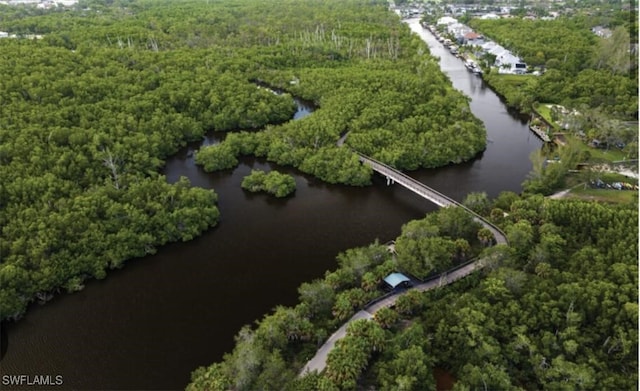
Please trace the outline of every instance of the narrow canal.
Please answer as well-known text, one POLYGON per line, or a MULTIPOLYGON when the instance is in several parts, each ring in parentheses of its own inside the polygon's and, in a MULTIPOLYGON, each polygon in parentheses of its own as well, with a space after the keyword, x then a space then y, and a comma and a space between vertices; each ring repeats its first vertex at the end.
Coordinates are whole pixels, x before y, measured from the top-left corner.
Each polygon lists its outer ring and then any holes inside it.
MULTIPOLYGON (((366 189, 327 185, 291 169, 277 167, 295 176, 297 187, 295 197, 285 200, 273 200, 261 195, 248 195, 240 189, 240 181, 252 168, 273 169, 273 165, 257 159, 244 159, 236 170, 208 175, 193 164, 193 151, 197 146, 191 145, 166 162, 165 174, 170 182, 187 175, 193 185, 215 189, 219 196, 219 205, 222 216, 219 226, 190 242, 166 245, 155 255, 130 261, 122 270, 110 272, 105 280, 88 282, 84 291, 71 295, 63 295, 42 306, 34 306, 20 322, 4 327, 3 346, 6 353, 0 365, 2 375, 62 375, 64 383, 55 389, 146 389, 163 390, 184 389, 193 368, 220 360, 233 347, 233 338, 242 325, 251 323, 279 304, 292 305, 297 299, 297 288, 302 282, 321 277, 326 269, 335 268, 335 256, 346 249, 367 244, 377 239, 383 242, 398 236, 402 224, 436 208, 400 187, 387 187, 381 179, 366 189)), ((476 76, 467 72, 461 61, 448 53, 415 19, 409 24, 429 45, 455 86, 471 98, 471 109, 487 126, 489 143, 483 154, 471 162, 439 169, 413 172, 412 176, 459 201, 470 191, 485 191, 492 197, 504 190, 518 191, 531 166, 528 155, 542 144, 528 130, 525 121, 509 113, 494 93, 476 76)), ((205 142, 215 142, 216 135, 211 135, 205 142)), ((302 107, 297 115, 304 115, 308 108, 302 107)))
POLYGON ((428 45, 432 55, 440 58, 440 68, 452 81, 453 86, 471 98, 471 111, 485 124, 488 139, 487 148, 479 158, 465 164, 447 167, 440 169, 419 172, 411 175, 417 179, 457 200, 461 200, 469 191, 486 191, 491 197, 504 190, 520 191, 522 182, 532 168, 528 157, 532 151, 541 147, 543 143, 528 128, 528 118, 509 111, 497 95, 483 82, 482 78, 468 71, 462 60, 453 55, 427 30, 421 26, 418 19, 410 19, 406 22, 414 33, 418 34, 428 45), (457 188, 452 183, 460 184, 457 188))

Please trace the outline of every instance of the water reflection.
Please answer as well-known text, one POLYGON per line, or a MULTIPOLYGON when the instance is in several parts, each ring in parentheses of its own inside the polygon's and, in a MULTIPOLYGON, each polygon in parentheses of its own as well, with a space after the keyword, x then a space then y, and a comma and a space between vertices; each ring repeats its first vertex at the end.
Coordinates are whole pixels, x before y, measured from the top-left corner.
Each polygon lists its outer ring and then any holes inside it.
MULTIPOLYGON (((242 325, 251 323, 278 304, 295 304, 299 284, 322 276, 325 270, 335 268, 335 255, 349 248, 367 244, 377 239, 384 242, 398 235, 403 224, 436 209, 434 205, 399 186, 386 186, 382 178, 375 177, 373 187, 361 188, 329 185, 291 168, 282 167, 254 158, 243 158, 236 169, 207 174, 193 162, 193 152, 200 144, 190 144, 168 160, 165 173, 170 182, 187 175, 193 185, 213 189, 218 193, 222 219, 218 227, 187 243, 175 243, 161 248, 156 255, 129 261, 122 270, 112 271, 105 280, 88 282, 84 290, 76 294, 59 296, 45 306, 36 306, 2 338, 3 350, 9 345, 0 368, 1 374, 63 374, 65 382, 59 389, 183 389, 193 369, 217 361, 232 348, 234 336, 242 325), (277 169, 294 175, 297 186, 295 196, 285 200, 274 200, 264 196, 247 194, 240 187, 241 179, 255 168, 266 170, 277 169)), ((510 114, 497 96, 425 32, 416 22, 410 27, 427 41, 455 86, 471 98, 471 110, 485 123, 489 141, 486 150, 471 161, 434 170, 418 170, 409 175, 460 201, 469 191, 485 191, 493 197, 503 190, 521 191, 521 183, 530 169, 529 153, 540 147, 541 142, 527 130, 526 121, 510 114)), ((203 143, 218 143, 225 134, 209 134, 203 143)), ((301 110, 297 118, 307 115, 309 111, 301 110)))

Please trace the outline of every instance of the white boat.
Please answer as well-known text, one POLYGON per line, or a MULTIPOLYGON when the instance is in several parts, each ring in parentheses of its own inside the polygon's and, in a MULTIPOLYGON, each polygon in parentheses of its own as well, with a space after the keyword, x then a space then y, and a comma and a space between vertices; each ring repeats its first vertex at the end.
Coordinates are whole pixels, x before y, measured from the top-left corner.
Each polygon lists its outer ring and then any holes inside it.
POLYGON ((469 59, 465 61, 465 67, 467 67, 470 71, 474 71, 472 70, 477 67, 477 65, 473 60, 469 59))

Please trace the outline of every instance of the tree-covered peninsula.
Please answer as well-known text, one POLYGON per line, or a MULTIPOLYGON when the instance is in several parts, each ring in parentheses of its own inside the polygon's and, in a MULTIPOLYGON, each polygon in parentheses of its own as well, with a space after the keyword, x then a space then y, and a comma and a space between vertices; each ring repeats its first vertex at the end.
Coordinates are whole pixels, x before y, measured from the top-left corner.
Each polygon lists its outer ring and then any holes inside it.
POLYGON ((328 355, 325 371, 300 374, 301 369, 336 328, 381 292, 377 290, 386 274, 398 270, 418 273, 443 272, 459 261, 460 249, 472 249, 485 242, 482 229, 473 228, 471 217, 460 210, 447 208, 405 225, 396 241, 395 256, 383 245, 377 243, 344 252, 337 257, 339 268, 299 287, 299 303, 292 307, 279 306, 252 326, 246 326, 238 333, 234 350, 217 363, 195 370, 187 390, 243 390, 266 389, 311 390, 380 389, 388 390, 436 390, 435 373, 447 373, 455 382, 454 390, 558 390, 634 390, 638 380, 638 211, 636 205, 610 205, 592 202, 555 200, 532 194, 522 197, 507 191, 486 205, 486 216, 505 231, 510 245, 489 247, 479 256, 486 260, 482 269, 462 280, 424 293, 412 289, 398 299, 393 307, 380 309, 371 320, 355 320, 328 355), (463 246, 466 237, 473 246, 463 246))
POLYGON ((266 1, 246 0, 212 1, 86 0, 71 8, 50 11, 0 5, 0 29, 16 37, 0 39, 0 250, 0 312, 2 319, 16 319, 36 300, 45 301, 57 292, 80 290, 86 278, 104 278, 108 270, 121 267, 126 260, 152 253, 164 243, 193 238, 219 221, 215 192, 192 187, 186 179, 170 185, 160 173, 165 159, 189 141, 200 140, 207 131, 232 131, 218 149, 214 168, 234 166, 236 157, 249 154, 294 167, 329 182, 360 185, 369 183, 371 171, 360 163, 352 148, 400 168, 433 167, 470 159, 485 147, 485 130, 472 115, 466 98, 453 89, 424 44, 390 11, 385 1, 266 1), (318 111, 303 120, 287 122, 295 110, 290 94, 277 95, 257 85, 259 81, 317 103, 318 111), (345 146, 338 147, 338 139, 348 133, 345 146))
MULTIPOLYGON (((300 120, 269 127, 260 132, 239 132, 218 145, 204 147, 201 152, 209 157, 201 162, 206 170, 224 169, 234 165, 234 157, 249 154, 262 157, 282 165, 291 165, 328 182, 361 185, 369 183, 370 170, 361 166, 350 148, 402 169, 439 166, 469 160, 485 147, 485 133, 481 123, 470 114, 467 98, 452 88, 424 43, 399 21, 396 15, 388 11, 386 2, 301 2, 259 6, 261 21, 253 23, 252 28, 263 23, 267 26, 259 30, 264 42, 246 44, 257 50, 253 60, 258 63, 250 76, 258 81, 315 103, 318 107, 314 114, 300 120), (345 149, 336 145, 341 137, 346 135, 345 149)), ((245 3, 241 15, 254 12, 255 5, 245 3)), ((244 29, 244 19, 237 19, 236 24, 244 29)))

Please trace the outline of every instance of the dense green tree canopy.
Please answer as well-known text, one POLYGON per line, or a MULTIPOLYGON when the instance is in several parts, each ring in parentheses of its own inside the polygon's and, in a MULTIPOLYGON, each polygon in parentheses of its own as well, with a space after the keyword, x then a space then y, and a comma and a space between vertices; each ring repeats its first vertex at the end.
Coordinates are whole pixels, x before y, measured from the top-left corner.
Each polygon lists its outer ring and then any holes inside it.
POLYGON ((295 179, 290 175, 280 173, 276 171, 271 171, 268 173, 258 170, 252 170, 251 174, 243 178, 241 185, 241 187, 251 192, 258 192, 263 191, 273 195, 279 198, 285 197, 293 193, 296 189, 295 179))
POLYGON ((585 107, 594 108, 599 107, 603 112, 615 117, 626 119, 638 119, 638 65, 637 56, 632 55, 631 38, 635 37, 623 26, 616 27, 611 38, 600 38, 590 31, 592 25, 589 20, 581 17, 564 17, 554 20, 530 20, 518 18, 510 18, 495 20, 473 19, 469 22, 471 26, 521 56, 528 65, 545 68, 546 72, 541 77, 528 79, 518 90, 511 87, 497 75, 488 75, 490 83, 504 95, 510 105, 521 108, 527 112, 533 102, 550 102, 576 108, 585 107))
MULTIPOLYGON (((638 327, 638 245, 637 238, 638 212, 636 208, 575 201, 548 200, 539 195, 520 198, 512 193, 504 193, 492 203, 493 210, 506 210, 500 221, 509 238, 509 247, 501 246, 486 250, 486 267, 482 272, 449 286, 425 293, 412 290, 400 297, 394 308, 378 311, 373 322, 361 320, 350 325, 347 336, 331 351, 326 372, 281 380, 276 388, 295 389, 435 389, 434 368, 447 369, 457 380, 454 389, 633 389, 637 383, 638 327)), ((293 309, 312 322, 311 332, 321 342, 366 299, 365 292, 356 287, 359 280, 364 283, 379 273, 388 262, 382 254, 383 246, 372 246, 347 251, 339 256, 340 269, 326 274, 325 280, 303 285, 300 290, 302 303, 293 309), (309 311, 314 306, 322 311, 309 311), (334 311, 328 312, 332 302, 334 311)), ((439 230, 438 222, 445 222, 455 216, 446 209, 406 225, 396 243, 399 260, 404 249, 400 242, 410 239, 446 239, 450 234, 439 230)), ((197 370, 188 389, 215 388, 238 364, 235 358, 248 347, 243 342, 221 363, 197 370)), ((296 341, 277 347, 289 351, 293 367, 301 367, 314 354, 318 345, 296 341)), ((285 336, 273 332, 274 326, 265 320, 258 325, 255 335, 270 335, 268 341, 283 341, 285 336)), ((273 342, 253 343, 253 352, 273 342)), ((273 316, 283 311, 279 307, 273 316)), ((277 360, 267 366, 279 364, 277 360)))
MULTIPOLYGON (((217 146, 204 147, 202 153, 215 157, 217 164, 201 161, 207 170, 223 169, 233 164, 230 153, 253 154, 284 165, 291 165, 331 183, 362 185, 369 183, 370 170, 361 167, 351 151, 337 151, 337 141, 346 134, 346 146, 402 169, 439 166, 469 160, 485 147, 485 133, 480 122, 471 115, 467 99, 453 89, 422 41, 385 8, 349 2, 322 6, 317 3, 292 4, 290 13, 281 16, 283 4, 264 11, 266 15, 253 23, 253 27, 269 23, 260 29, 261 41, 248 40, 243 43, 256 65, 249 74, 250 80, 279 89, 313 102, 318 106, 313 114, 300 120, 270 127, 254 135, 250 148, 240 151, 217 146)), ((257 10, 240 1, 250 15, 257 10)), ((233 23, 245 28, 243 24, 233 19, 233 23)))
POLYGON ((491 273, 479 286, 463 294, 453 292, 437 301, 438 305, 454 305, 448 309, 460 315, 452 318, 450 313, 435 321, 437 310, 424 320, 439 330, 433 341, 432 348, 440 352, 441 362, 453 365, 454 371, 460 374, 459 381, 472 388, 481 387, 484 381, 489 388, 521 387, 525 389, 567 388, 616 389, 633 388, 637 381, 637 283, 637 209, 624 207, 613 207, 600 204, 570 201, 542 201, 538 196, 512 204, 522 212, 531 212, 532 219, 518 220, 518 214, 508 218, 506 230, 510 234, 510 243, 518 255, 508 266, 491 273), (463 360, 453 354, 457 346, 473 346, 463 360), (478 377, 472 375, 474 368, 485 368, 478 377))
POLYGON ((0 272, 3 276, 1 308, 2 319, 18 317, 35 297, 46 298, 60 286, 70 290, 81 289, 83 280, 88 277, 103 278, 107 269, 118 267, 127 259, 154 252, 157 247, 170 241, 190 239, 217 222, 216 196, 212 191, 191 188, 186 179, 170 186, 158 172, 165 157, 187 141, 202 137, 204 130, 197 118, 191 116, 170 85, 176 81, 168 74, 177 70, 168 56, 161 58, 146 52, 137 54, 98 47, 91 56, 50 45, 46 40, 3 39, 0 59, 2 76, 0 137, 1 141, 0 190, 2 240, 0 272))
POLYGON ((126 259, 146 254, 170 240, 188 240, 217 222, 214 192, 191 188, 185 180, 170 186, 159 173, 165 159, 187 142, 201 139, 207 131, 234 131, 221 144, 200 150, 195 159, 208 170, 234 167, 239 156, 251 154, 296 167, 328 182, 361 185, 370 183, 371 169, 362 165, 349 146, 374 155, 401 168, 429 167, 470 159, 485 146, 485 130, 469 111, 467 100, 449 84, 424 45, 381 1, 320 2, 235 0, 226 2, 190 1, 109 1, 89 0, 64 11, 1 6, 0 29, 20 37, 0 40, 0 221, 3 235, 0 274, 13 277, 0 291, 3 296, 0 312, 3 319, 18 317, 35 297, 47 297, 59 287, 79 290, 85 277, 104 277, 106 269, 121 266, 126 259), (291 95, 262 88, 265 83, 313 101, 319 108, 304 120, 288 122, 296 109, 291 95), (337 147, 338 139, 349 131, 346 147, 337 147), (43 35, 38 39, 27 38, 34 34, 43 35))
MULTIPOLYGON (((400 168, 431 167, 469 159, 485 146, 485 130, 470 113, 467 99, 451 87, 424 43, 412 35, 382 1, 133 1, 89 1, 68 12, 41 13, 19 10, 1 14, 1 29, 20 35, 44 34, 43 39, 0 39, 0 255, 0 313, 3 319, 19 317, 31 301, 47 298, 58 289, 79 290, 85 278, 101 278, 128 259, 148 254, 169 241, 189 240, 217 222, 216 194, 190 185, 184 178, 170 185, 160 173, 164 160, 189 141, 200 140, 208 130, 231 131, 220 145, 199 151, 197 159, 212 160, 211 169, 231 167, 238 156, 250 154, 295 167, 329 182, 359 185, 368 183, 371 171, 360 164, 350 147, 400 168), (317 111, 302 120, 287 122, 295 110, 291 95, 278 95, 259 87, 262 82, 316 103, 317 111), (340 148, 336 142, 346 134, 346 145, 340 148)), ((379 242, 338 255, 340 268, 300 288, 300 304, 292 308, 279 307, 252 327, 244 327, 237 336, 235 349, 222 362, 195 371, 189 389, 301 389, 333 389, 337 387, 432 388, 432 367, 448 368, 459 378, 459 388, 632 389, 637 384, 637 234, 638 210, 583 202, 562 202, 508 194, 487 208, 481 198, 472 202, 503 226, 512 246, 488 250, 494 263, 483 274, 426 295, 413 290, 374 321, 355 323, 332 356, 326 373, 296 380, 296 372, 340 323, 382 292, 377 288, 385 275, 405 264, 426 275, 488 244, 486 236, 459 208, 449 208, 405 226, 397 242, 397 257, 379 242)), ((636 96, 614 59, 596 68, 597 52, 566 49, 566 60, 552 51, 529 54, 522 38, 506 44, 523 47, 521 55, 543 57, 548 71, 538 84, 540 97, 557 93, 555 82, 575 78, 579 82, 556 99, 604 101, 611 112, 637 115, 637 98, 628 104, 616 97, 636 96)), ((566 45, 586 50, 583 39, 567 31, 566 45)))

